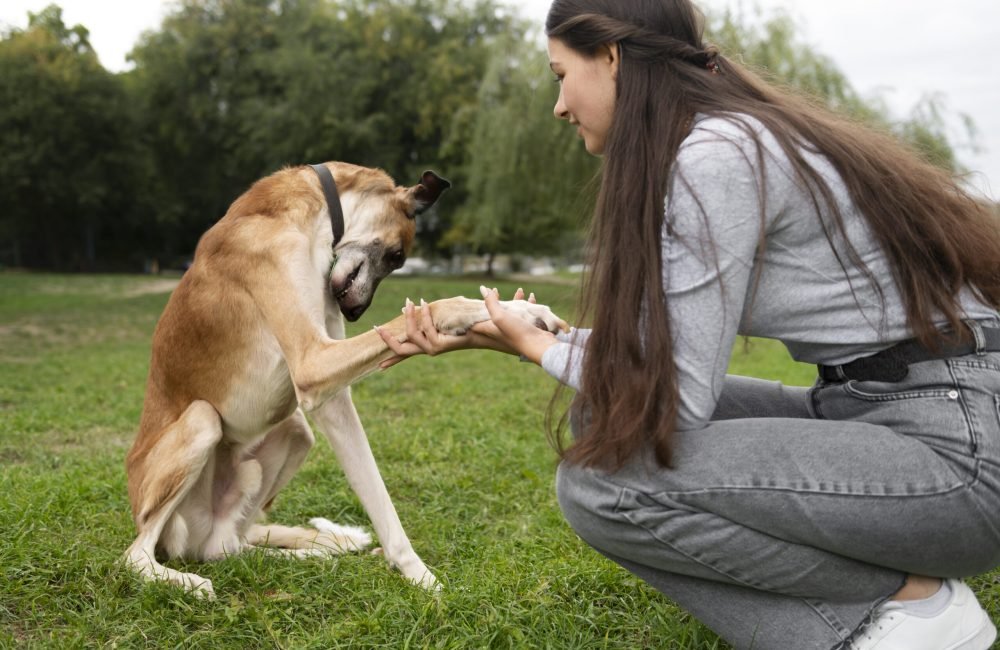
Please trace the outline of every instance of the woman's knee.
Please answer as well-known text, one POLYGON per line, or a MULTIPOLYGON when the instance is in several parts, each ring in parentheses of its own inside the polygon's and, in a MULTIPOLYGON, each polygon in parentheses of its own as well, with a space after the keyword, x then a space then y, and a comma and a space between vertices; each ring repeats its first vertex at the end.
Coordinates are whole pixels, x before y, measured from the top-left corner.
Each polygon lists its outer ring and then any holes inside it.
POLYGON ((605 547, 605 540, 614 538, 613 530, 623 523, 621 516, 616 513, 621 488, 608 481, 598 472, 589 468, 563 461, 558 467, 556 477, 556 491, 559 504, 565 519, 582 539, 595 548, 601 549, 605 547))

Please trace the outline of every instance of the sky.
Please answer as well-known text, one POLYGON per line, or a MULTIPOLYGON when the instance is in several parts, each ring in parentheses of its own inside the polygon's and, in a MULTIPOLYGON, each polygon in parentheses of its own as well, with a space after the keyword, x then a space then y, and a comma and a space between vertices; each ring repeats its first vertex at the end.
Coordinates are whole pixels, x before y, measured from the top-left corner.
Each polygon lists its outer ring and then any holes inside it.
MULTIPOLYGON (((974 172, 969 182, 981 192, 1000 202, 1000 46, 1000 2, 994 0, 852 0, 702 0, 697 4, 710 13, 729 9, 752 19, 758 7, 766 16, 778 8, 787 11, 798 27, 798 38, 831 58, 863 96, 881 94, 896 117, 904 117, 924 96, 941 95, 948 112, 949 130, 961 164, 974 172), (959 115, 971 117, 979 133, 972 143, 966 135, 959 115)), ((125 56, 144 30, 156 28, 172 4, 167 0, 4 0, 0 5, 0 27, 26 27, 28 11, 37 12, 53 1, 60 5, 67 25, 83 24, 90 31, 91 41, 103 65, 114 72, 130 68, 125 56)), ((550 0, 505 0, 520 7, 524 16, 543 22, 550 0)))

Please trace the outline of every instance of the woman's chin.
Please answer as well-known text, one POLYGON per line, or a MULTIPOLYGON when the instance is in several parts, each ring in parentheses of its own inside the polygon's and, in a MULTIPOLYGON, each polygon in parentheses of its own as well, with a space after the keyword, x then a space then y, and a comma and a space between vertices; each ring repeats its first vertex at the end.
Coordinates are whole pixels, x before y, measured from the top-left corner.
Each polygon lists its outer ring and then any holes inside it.
POLYGON ((595 156, 599 156, 603 154, 604 148, 604 143, 603 138, 599 140, 589 133, 585 131, 582 127, 578 127, 577 132, 578 137, 583 140, 584 146, 587 152, 595 156))

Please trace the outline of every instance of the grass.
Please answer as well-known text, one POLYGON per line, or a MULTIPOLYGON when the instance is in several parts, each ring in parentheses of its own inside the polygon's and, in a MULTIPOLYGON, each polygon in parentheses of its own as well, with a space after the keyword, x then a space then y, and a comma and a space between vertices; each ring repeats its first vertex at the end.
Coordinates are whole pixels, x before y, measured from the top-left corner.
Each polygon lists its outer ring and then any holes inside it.
MULTIPOLYGON (((556 459, 544 440, 542 417, 554 384, 541 370, 493 353, 471 352, 411 360, 354 386, 354 395, 390 494, 415 548, 444 584, 438 596, 413 588, 372 555, 346 555, 335 560, 287 560, 251 553, 211 564, 169 563, 212 579, 219 599, 202 602, 166 585, 142 584, 116 562, 134 536, 126 495, 123 460, 140 415, 151 335, 170 288, 159 280, 143 277, 0 274, 0 571, 0 647, 418 648, 715 649, 726 647, 713 634, 635 578, 587 548, 562 521, 552 487, 556 459)), ((367 527, 369 522, 325 442, 320 440, 301 471, 278 499, 271 519, 295 525, 315 516, 367 527)), ((385 283, 369 313, 349 330, 354 333, 395 316, 404 300, 476 294, 477 279, 391 278, 385 283)), ((783 350, 763 340, 735 352, 731 370, 809 384, 813 369, 790 362, 783 350)), ((570 313, 573 287, 538 283, 530 287, 560 313, 570 313)), ((509 283, 498 284, 506 296, 515 288, 509 283)), ((1000 611, 996 594, 990 611, 1000 611)))

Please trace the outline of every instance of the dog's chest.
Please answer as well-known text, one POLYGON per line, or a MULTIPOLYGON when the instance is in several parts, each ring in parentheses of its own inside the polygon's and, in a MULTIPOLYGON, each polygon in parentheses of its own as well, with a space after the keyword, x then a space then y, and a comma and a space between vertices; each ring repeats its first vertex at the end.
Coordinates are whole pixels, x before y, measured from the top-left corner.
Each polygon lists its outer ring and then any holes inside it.
POLYGON ((266 336, 247 358, 245 366, 236 378, 222 409, 223 426, 227 437, 244 442, 250 442, 293 414, 298 405, 293 383, 287 366, 275 339, 266 336))

